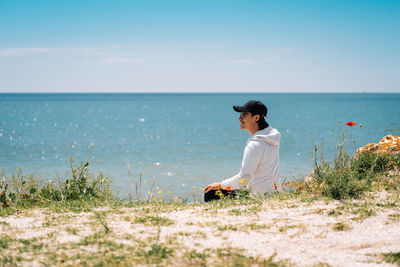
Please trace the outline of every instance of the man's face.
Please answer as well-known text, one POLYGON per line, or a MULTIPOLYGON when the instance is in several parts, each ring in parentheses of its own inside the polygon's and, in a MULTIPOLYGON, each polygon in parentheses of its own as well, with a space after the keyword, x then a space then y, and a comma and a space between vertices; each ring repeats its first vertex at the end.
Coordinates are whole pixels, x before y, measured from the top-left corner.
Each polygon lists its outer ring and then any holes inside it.
POLYGON ((239 117, 239 121, 242 123, 240 125, 241 129, 252 129, 257 123, 258 118, 259 120, 259 114, 253 115, 249 112, 242 112, 239 117))

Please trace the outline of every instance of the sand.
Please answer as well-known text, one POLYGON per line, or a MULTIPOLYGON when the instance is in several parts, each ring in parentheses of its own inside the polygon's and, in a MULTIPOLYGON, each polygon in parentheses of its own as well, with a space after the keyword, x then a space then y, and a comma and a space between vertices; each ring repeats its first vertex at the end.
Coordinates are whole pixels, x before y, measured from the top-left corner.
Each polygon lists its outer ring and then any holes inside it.
MULTIPOLYGON (((79 213, 55 213, 45 209, 30 210, 18 214, 0 218, 0 235, 6 234, 15 238, 24 239, 46 237, 51 233, 53 246, 76 243, 99 229, 99 224, 92 225, 96 212, 105 212, 104 220, 116 242, 133 245, 135 241, 123 237, 129 234, 141 239, 157 233, 162 241, 172 236, 177 237, 177 241, 186 249, 200 251, 210 248, 226 248, 231 247, 243 249, 246 255, 267 258, 273 255, 275 260, 286 260, 296 266, 309 266, 328 264, 332 266, 392 266, 391 264, 383 262, 380 253, 400 252, 400 208, 395 205, 385 205, 389 202, 386 192, 374 196, 373 201, 360 201, 344 202, 323 200, 304 202, 298 199, 269 201, 256 205, 240 205, 223 208, 205 204, 190 205, 186 207, 180 207, 175 210, 152 214, 156 216, 170 219, 173 224, 160 226, 135 222, 133 218, 146 215, 140 208, 125 208, 113 209, 105 208, 79 213), (76 234, 67 229, 77 229, 76 234)), ((96 250, 95 246, 89 246, 84 249, 96 250)), ((35 265, 33 260, 30 264, 35 265)))

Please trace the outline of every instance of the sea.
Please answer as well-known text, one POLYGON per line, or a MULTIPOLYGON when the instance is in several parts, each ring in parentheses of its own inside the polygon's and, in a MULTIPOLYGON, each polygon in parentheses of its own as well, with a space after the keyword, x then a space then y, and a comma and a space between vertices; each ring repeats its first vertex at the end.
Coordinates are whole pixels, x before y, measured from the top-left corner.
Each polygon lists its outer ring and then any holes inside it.
POLYGON ((232 105, 242 105, 251 99, 262 101, 268 108, 267 122, 281 132, 280 157, 280 173, 282 181, 301 179, 311 172, 316 161, 333 159, 337 153, 338 146, 343 145, 348 154, 353 155, 356 148, 372 142, 378 142, 384 135, 400 133, 400 94, 342 93, 335 94, 299 93, 239 94, 63 94, 15 94, 1 93, 0 98, 0 168, 6 177, 16 173, 19 167, 24 174, 32 174, 45 180, 65 179, 70 174, 70 159, 74 159, 75 164, 89 160, 90 173, 96 174, 100 172, 114 180, 114 189, 121 198, 135 197, 139 186, 143 196, 150 190, 163 192, 164 196, 177 196, 187 199, 202 199, 201 188, 212 182, 220 181, 236 174, 240 168, 244 149, 250 133, 240 129, 239 114, 233 110, 232 105), (354 126, 345 125, 348 121, 356 122, 354 126))

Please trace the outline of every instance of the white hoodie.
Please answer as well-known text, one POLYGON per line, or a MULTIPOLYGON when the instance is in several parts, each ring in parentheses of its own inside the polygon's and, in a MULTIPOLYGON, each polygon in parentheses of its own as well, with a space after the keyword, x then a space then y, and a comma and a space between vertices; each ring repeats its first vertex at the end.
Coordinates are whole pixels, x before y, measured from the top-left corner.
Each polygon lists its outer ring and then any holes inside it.
POLYGON ((232 190, 243 187, 243 180, 244 178, 250 190, 251 194, 280 191, 281 183, 279 175, 279 155, 280 133, 275 129, 270 126, 255 133, 248 139, 247 144, 244 150, 244 154, 242 162, 242 166, 238 174, 221 182, 223 190, 224 189, 229 186, 232 190))

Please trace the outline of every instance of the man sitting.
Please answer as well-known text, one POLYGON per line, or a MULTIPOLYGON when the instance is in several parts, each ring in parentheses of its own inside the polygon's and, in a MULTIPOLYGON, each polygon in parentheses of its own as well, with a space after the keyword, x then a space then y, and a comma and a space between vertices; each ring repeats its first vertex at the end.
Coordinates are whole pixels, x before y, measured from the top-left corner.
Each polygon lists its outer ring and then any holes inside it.
POLYGON ((205 187, 205 194, 204 198, 205 202, 215 199, 221 199, 221 194, 226 195, 232 194, 232 190, 239 189, 245 183, 250 191, 250 195, 262 194, 268 192, 280 191, 281 185, 279 174, 279 155, 280 133, 269 125, 265 120, 267 113, 267 107, 260 101, 251 100, 242 106, 232 106, 236 112, 240 112, 239 120, 241 129, 248 131, 251 136, 248 140, 244 152, 241 169, 238 174, 221 182, 217 182, 210 184, 205 187))

